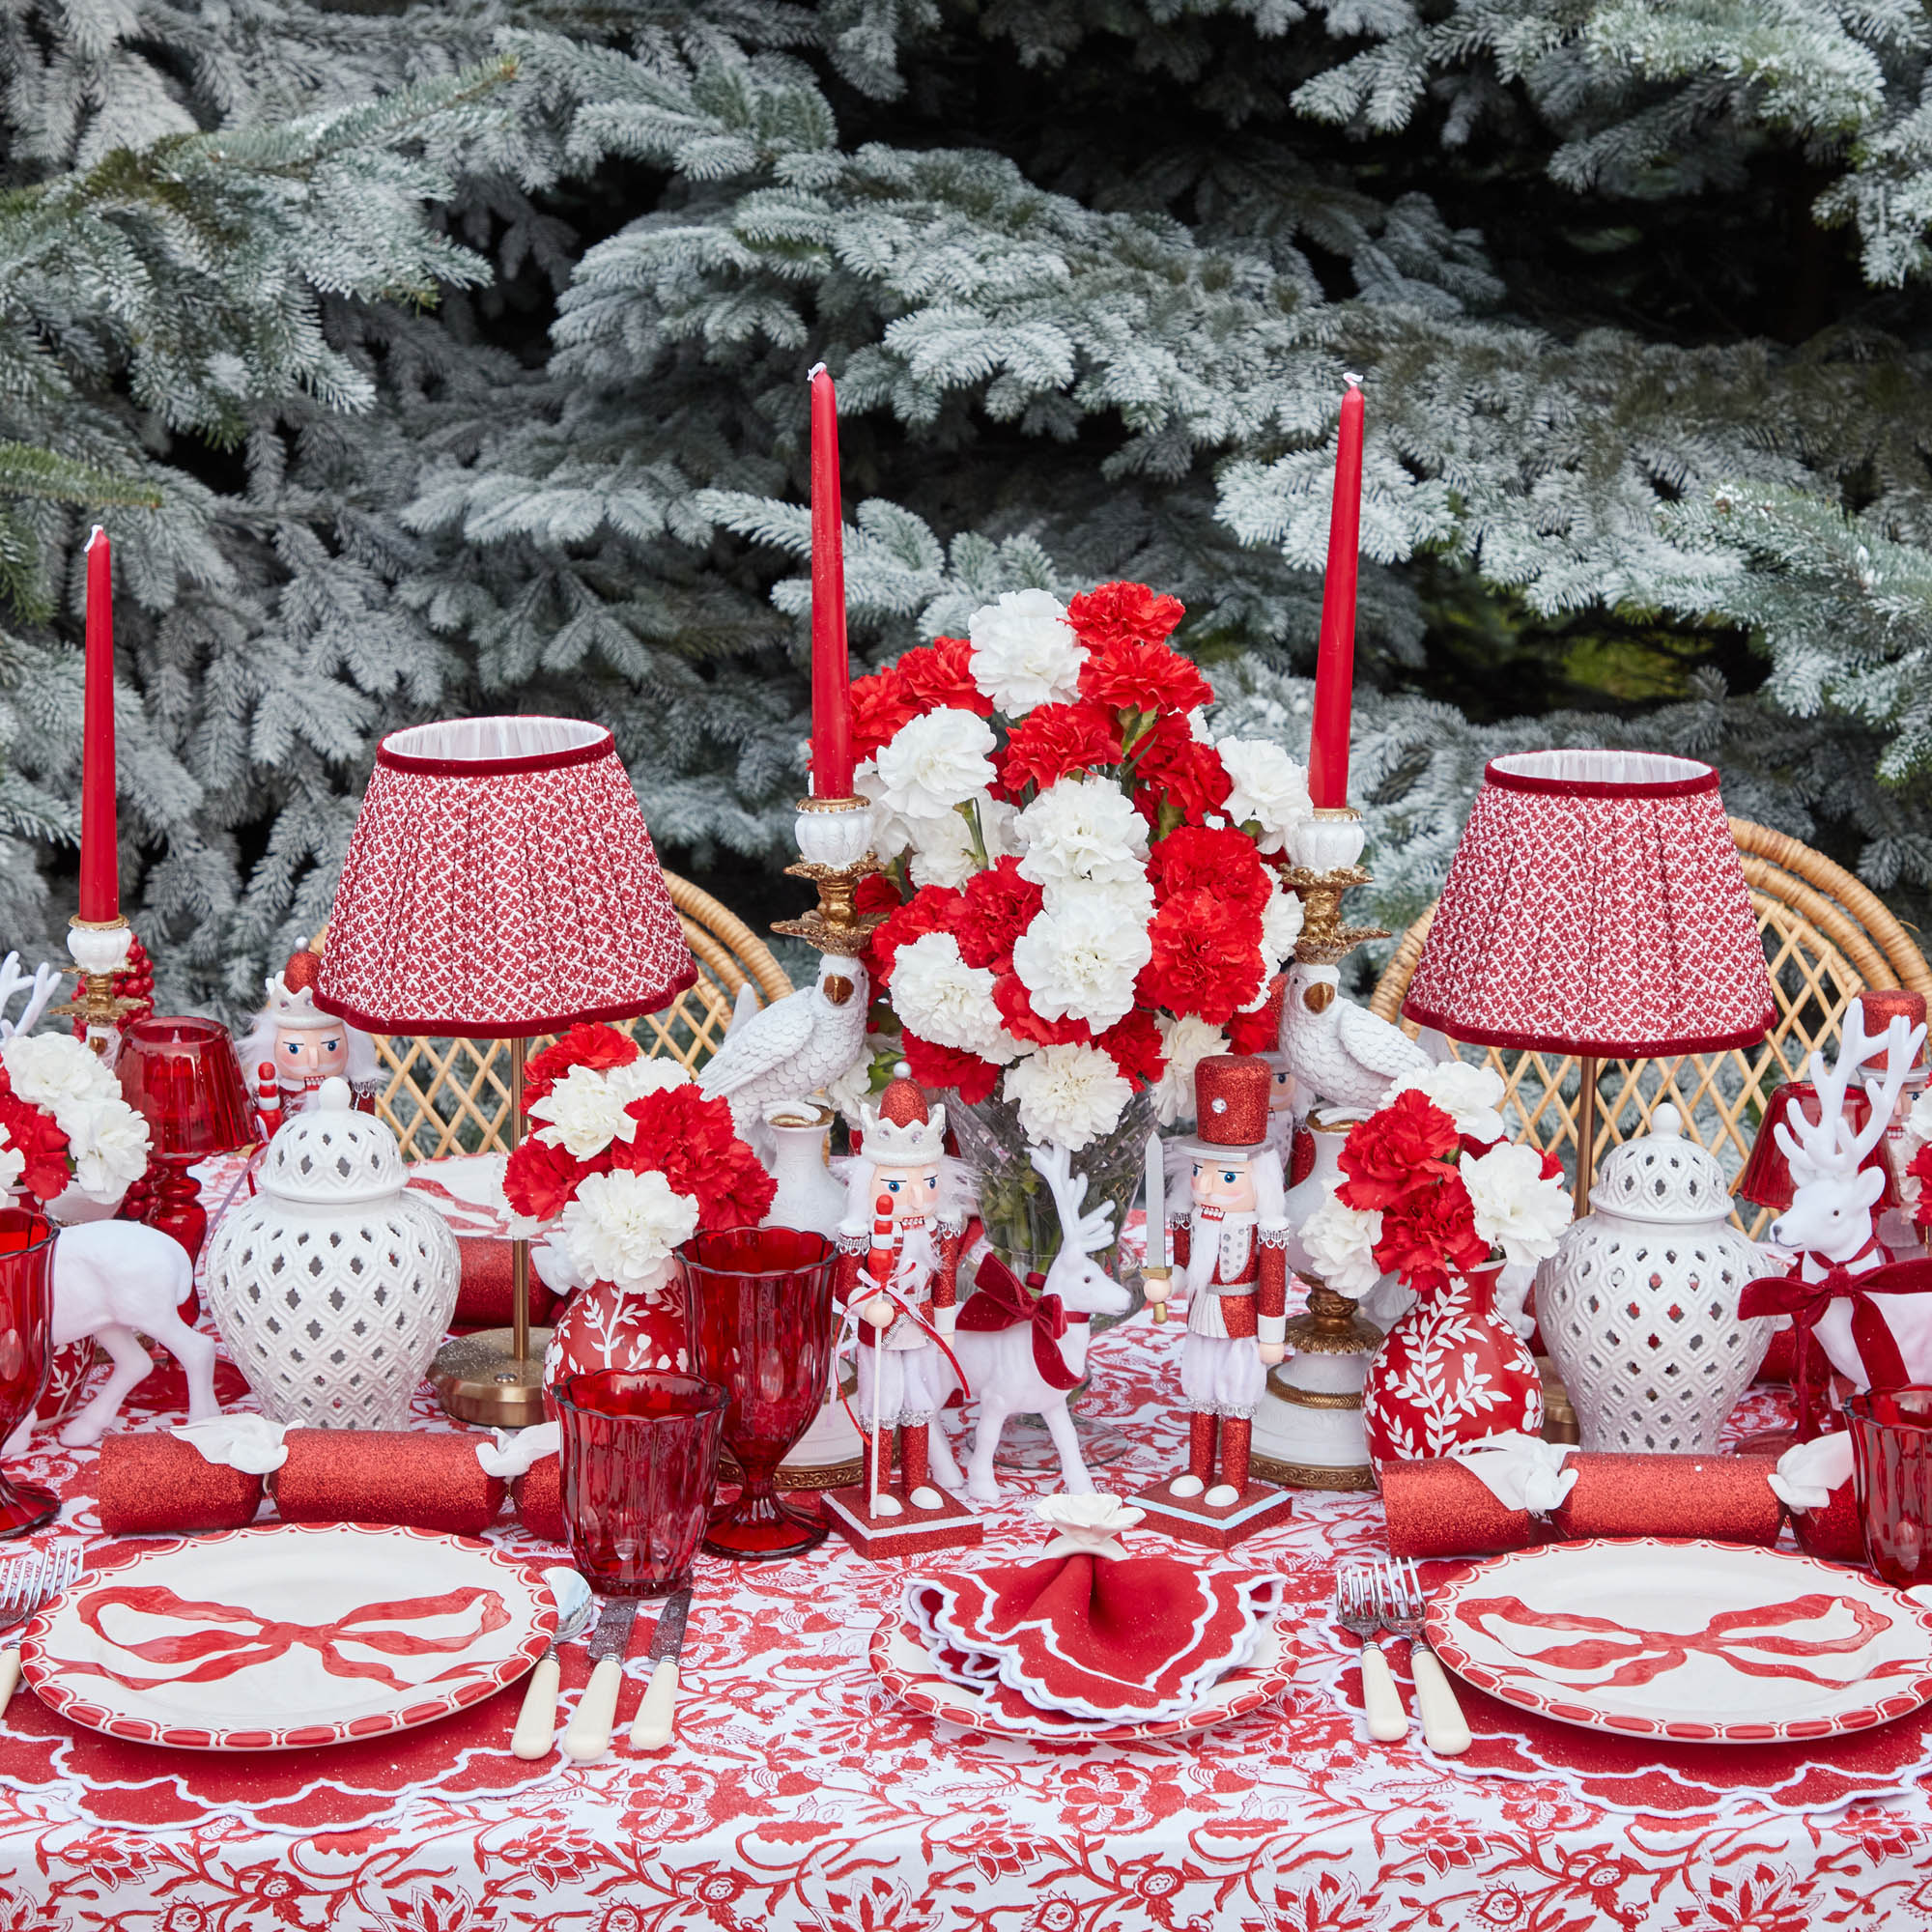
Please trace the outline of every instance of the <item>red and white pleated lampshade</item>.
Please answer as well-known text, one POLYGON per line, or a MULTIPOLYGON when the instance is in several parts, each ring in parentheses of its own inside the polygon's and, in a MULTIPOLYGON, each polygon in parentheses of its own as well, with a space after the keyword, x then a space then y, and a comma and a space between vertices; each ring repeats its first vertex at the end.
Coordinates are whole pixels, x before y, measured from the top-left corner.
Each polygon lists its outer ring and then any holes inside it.
POLYGON ((1559 750, 1507 755, 1490 762, 1403 1006, 1405 1016, 1463 1042, 1574 1054, 1598 1060, 1715 1052, 1759 1042, 1775 1021, 1776 1008, 1755 917, 1712 766, 1682 757, 1616 751, 1559 750))
POLYGON ((383 739, 337 887, 315 998, 319 1006, 370 1032, 486 1037, 529 1037, 582 1021, 628 1018, 660 1009, 696 981, 696 967, 631 783, 608 729, 585 722, 543 717, 491 717, 441 722, 399 730, 383 739))

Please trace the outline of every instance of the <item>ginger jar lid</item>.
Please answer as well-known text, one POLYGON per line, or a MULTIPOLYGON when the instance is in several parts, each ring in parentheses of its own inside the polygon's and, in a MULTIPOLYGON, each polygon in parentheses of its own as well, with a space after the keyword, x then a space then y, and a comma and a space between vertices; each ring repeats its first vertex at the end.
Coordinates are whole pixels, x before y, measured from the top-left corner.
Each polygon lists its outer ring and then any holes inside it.
POLYGON ((1605 1157, 1589 1198, 1592 1210, 1637 1221, 1679 1224, 1720 1223, 1728 1217, 1732 1204, 1728 1183, 1718 1158, 1682 1134, 1682 1118, 1677 1108, 1665 1103, 1653 1112, 1650 1131, 1618 1147, 1605 1157))
POLYGON ((315 1106, 289 1119, 271 1139, 257 1179, 261 1191, 278 1200, 326 1207, 352 1206, 395 1196, 407 1188, 407 1172, 394 1132, 375 1116, 354 1111, 349 1082, 332 1076, 318 1089, 315 1106))

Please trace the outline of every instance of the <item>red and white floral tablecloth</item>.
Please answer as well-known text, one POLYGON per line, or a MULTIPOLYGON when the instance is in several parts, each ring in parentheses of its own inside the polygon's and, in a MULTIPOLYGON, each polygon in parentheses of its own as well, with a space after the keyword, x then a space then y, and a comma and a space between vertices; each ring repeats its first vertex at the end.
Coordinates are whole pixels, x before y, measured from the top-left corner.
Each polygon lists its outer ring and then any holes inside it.
MULTIPOLYGON (((1428 1926, 1574 1932, 1604 1925, 1795 1932, 1813 1926, 1932 1926, 1932 1808, 1918 1780, 1932 1748, 1918 1733, 1898 1745, 1901 1796, 1827 1812, 1765 1804, 1747 1783, 1656 1787, 1619 1768, 1531 1779, 1451 1772, 1420 1747, 1372 1745, 1345 1702, 1353 1674, 1322 1613, 1336 1555, 1381 1546, 1374 1499, 1303 1495, 1292 1523, 1239 1552, 1289 1578, 1288 1642, 1305 1665, 1284 1703, 1204 1737, 1132 1747, 1026 1746, 937 1724, 895 1701, 867 1667, 867 1643, 907 1568, 866 1564, 836 1540, 805 1559, 762 1568, 701 1562, 690 1625, 677 1745, 648 1759, 623 1749, 589 1767, 520 1764, 506 1753, 518 1690, 436 1727, 330 1752, 225 1759, 119 1746, 66 1727, 23 1689, 0 1721, 0 1932, 270 1932, 370 1926, 412 1932, 644 1932, 669 1927, 811 1928, 811 1932, 1350 1932, 1428 1926)), ((1082 1406, 1100 1486, 1124 1492, 1174 1462, 1181 1438, 1171 1409, 1180 1330, 1141 1320, 1095 1338, 1094 1388, 1082 1406)), ((91 1453, 47 1448, 21 1468, 68 1496, 59 1533, 92 1529, 91 1453)), ((1009 1477, 1009 1497, 989 1516, 989 1548, 1023 1548, 1040 1534, 1019 1504, 1039 1483, 1009 1477)), ((163 1426, 173 1370, 158 1370, 129 1408, 130 1427, 163 1426)), ((558 1559, 505 1520, 495 1534, 539 1562, 558 1559)), ((578 1645, 566 1652, 566 1697, 587 1673, 578 1645)))

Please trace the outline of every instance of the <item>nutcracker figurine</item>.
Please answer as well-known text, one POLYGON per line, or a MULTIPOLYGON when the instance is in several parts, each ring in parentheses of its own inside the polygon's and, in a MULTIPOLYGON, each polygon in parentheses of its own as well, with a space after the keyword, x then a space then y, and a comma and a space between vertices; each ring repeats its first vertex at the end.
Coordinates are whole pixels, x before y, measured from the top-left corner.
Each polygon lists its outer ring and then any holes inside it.
POLYGON ((962 1481, 938 1417, 959 1380, 949 1346, 956 1316, 956 1278, 965 1226, 967 1186, 962 1163, 945 1154, 945 1109, 932 1105, 902 1065, 873 1109, 862 1106, 863 1145, 848 1173, 848 1209, 838 1229, 837 1293, 858 1344, 857 1427, 863 1439, 861 1484, 830 1492, 824 1499, 832 1524, 863 1552, 880 1557, 980 1542, 979 1519, 929 1479, 933 1470, 947 1487, 962 1481))
POLYGON ((259 1112, 265 1139, 271 1136, 288 1115, 307 1109, 325 1079, 339 1075, 350 1082, 358 1111, 373 1112, 383 1080, 372 1037, 315 1007, 313 994, 319 976, 320 952, 303 947, 291 954, 284 971, 266 980, 268 1003, 239 1050, 243 1068, 256 1074, 259 1112))
POLYGON ((1268 1134, 1273 1072, 1261 1056, 1228 1054, 1206 1057, 1196 1068, 1197 1138, 1182 1147, 1190 1178, 1191 1209, 1170 1232, 1175 1265, 1187 1293, 1187 1320, 1181 1358, 1182 1400, 1191 1419, 1186 1471, 1136 1496, 1156 1528, 1213 1548, 1225 1549, 1292 1514, 1292 1496, 1250 1476, 1252 1425, 1265 1388, 1267 1368, 1285 1355, 1288 1228, 1282 1155, 1268 1134))

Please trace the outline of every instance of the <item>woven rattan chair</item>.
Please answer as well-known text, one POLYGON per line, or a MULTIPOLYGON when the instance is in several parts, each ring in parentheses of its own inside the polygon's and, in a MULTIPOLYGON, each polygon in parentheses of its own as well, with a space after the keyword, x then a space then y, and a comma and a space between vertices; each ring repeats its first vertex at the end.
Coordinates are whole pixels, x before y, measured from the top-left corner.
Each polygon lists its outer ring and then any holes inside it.
MULTIPOLYGON (((1597 1153, 1646 1130, 1653 1109, 1667 1100, 1677 1106, 1690 1133, 1719 1156, 1733 1179, 1741 1171, 1769 1094, 1785 1079, 1802 1078, 1811 1047, 1834 1040, 1843 1008, 1861 988, 1901 986, 1932 995, 1932 971, 1907 930, 1873 894, 1843 868, 1798 840, 1748 820, 1730 820, 1759 924, 1778 1008, 1777 1025, 1762 1045, 1749 1050, 1656 1061, 1605 1062, 1600 1080, 1597 1153)), ((1464 1058, 1486 1057, 1507 1082, 1507 1107, 1523 1138, 1575 1167, 1578 1076, 1575 1058, 1463 1046, 1464 1058)), ((1370 1006, 1381 1016, 1395 1021, 1426 938, 1434 908, 1409 926, 1377 986, 1370 1006)), ((1749 1232, 1756 1233, 1767 1212, 1747 1209, 1749 1232)))
MULTIPOLYGON (((505 1149, 509 1110, 509 1057, 502 1042, 412 1037, 378 1037, 375 1044, 387 1080, 377 1109, 398 1136, 406 1157, 414 1160, 505 1149)), ((680 876, 665 874, 699 972, 696 982, 665 1010, 621 1024, 651 1056, 671 1056, 694 1072, 715 1051, 731 1020, 737 994, 747 982, 754 986, 763 1004, 793 991, 789 978, 764 942, 722 903, 680 876)))

